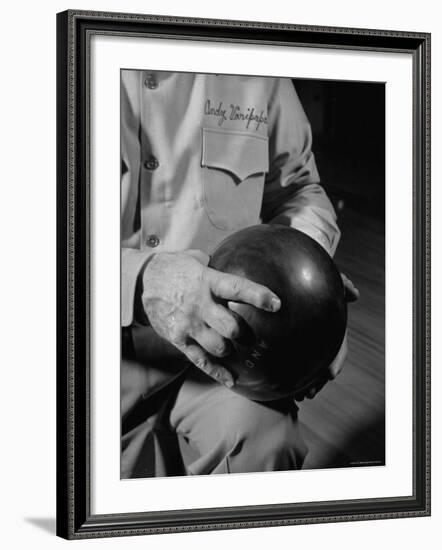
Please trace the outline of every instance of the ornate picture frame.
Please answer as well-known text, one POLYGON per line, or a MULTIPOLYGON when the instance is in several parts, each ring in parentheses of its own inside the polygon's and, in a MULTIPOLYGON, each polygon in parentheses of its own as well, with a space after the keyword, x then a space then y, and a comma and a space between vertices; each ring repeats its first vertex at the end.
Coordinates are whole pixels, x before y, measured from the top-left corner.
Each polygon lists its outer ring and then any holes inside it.
POLYGON ((57 401, 57 535, 68 539, 153 534, 186 531, 226 529, 423 516, 430 515, 430 35, 426 33, 325 27, 268 23, 68 10, 57 15, 57 401), (93 396, 91 390, 92 363, 91 344, 91 269, 90 230, 94 213, 91 207, 90 128, 91 102, 90 94, 91 40, 93 36, 146 38, 200 42, 201 47, 209 43, 264 45, 280 48, 301 48, 408 55, 412 57, 413 193, 412 234, 413 353, 412 362, 412 494, 370 498, 210 507, 129 512, 123 509, 116 513, 93 514, 91 503, 91 416, 93 396))

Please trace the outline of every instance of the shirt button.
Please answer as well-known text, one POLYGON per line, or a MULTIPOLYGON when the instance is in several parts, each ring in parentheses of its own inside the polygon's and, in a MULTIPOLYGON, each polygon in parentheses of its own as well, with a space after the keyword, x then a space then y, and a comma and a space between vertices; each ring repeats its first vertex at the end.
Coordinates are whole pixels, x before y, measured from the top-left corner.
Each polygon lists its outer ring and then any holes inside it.
POLYGON ((158 246, 160 242, 160 239, 154 234, 148 236, 147 241, 148 246, 152 247, 153 248, 158 246))
POLYGON ((158 168, 159 164, 159 163, 156 157, 152 156, 150 156, 144 163, 144 167, 148 170, 154 170, 158 168))
POLYGON ((145 78, 144 85, 149 89, 155 89, 158 87, 158 83, 154 75, 150 74, 145 78))

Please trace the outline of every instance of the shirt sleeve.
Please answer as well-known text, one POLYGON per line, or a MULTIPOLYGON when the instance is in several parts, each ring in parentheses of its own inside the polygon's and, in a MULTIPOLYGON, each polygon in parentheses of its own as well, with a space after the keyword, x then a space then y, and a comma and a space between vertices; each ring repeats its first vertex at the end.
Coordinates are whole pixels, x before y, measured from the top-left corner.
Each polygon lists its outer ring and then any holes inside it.
POLYGON ((121 323, 124 328, 132 324, 134 320, 135 300, 135 296, 137 285, 138 277, 141 271, 149 259, 153 256, 154 252, 122 247, 121 265, 121 323))
POLYGON ((286 78, 276 79, 269 104, 269 171, 266 178, 261 216, 264 223, 277 223, 290 226, 304 232, 317 241, 333 256, 340 238, 340 231, 337 225, 336 213, 320 182, 320 179, 312 150, 312 135, 310 125, 291 80, 286 78))

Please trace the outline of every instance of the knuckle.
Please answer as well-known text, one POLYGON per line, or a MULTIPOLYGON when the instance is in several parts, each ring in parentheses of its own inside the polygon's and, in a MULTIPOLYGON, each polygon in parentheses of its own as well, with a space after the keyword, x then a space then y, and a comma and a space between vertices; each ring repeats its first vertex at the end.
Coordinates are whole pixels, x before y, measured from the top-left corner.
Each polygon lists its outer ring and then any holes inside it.
POLYGON ((181 347, 183 343, 181 339, 178 337, 174 335, 169 335, 169 339, 168 337, 169 342, 177 347, 181 347))
POLYGON ((174 327, 170 327, 169 332, 169 339, 172 343, 177 344, 179 344, 181 341, 181 331, 177 328, 179 327, 172 326, 174 327))
POLYGON ((223 371, 220 369, 213 369, 212 373, 211 371, 211 376, 215 378, 216 380, 221 381, 223 380, 223 371))
POLYGON ((225 343, 221 343, 219 344, 214 346, 213 350, 213 354, 218 357, 222 357, 226 352, 226 347, 225 343))
POLYGON ((202 356, 198 356, 194 357, 193 361, 196 366, 202 370, 206 370, 208 365, 208 362, 206 358, 202 356))
POLYGON ((241 280, 240 279, 235 277, 230 281, 230 290, 233 297, 235 297, 240 293, 242 286, 241 280))
POLYGON ((198 284, 203 284, 206 282, 207 274, 207 269, 203 266, 202 265, 200 270, 199 268, 198 270, 195 274, 195 279, 198 284))
POLYGON ((209 370, 207 372, 212 378, 221 383, 224 384, 225 380, 225 369, 221 367, 217 366, 211 366, 209 370))
POLYGON ((178 324, 174 324, 169 327, 169 338, 168 338, 170 342, 176 345, 180 345, 184 344, 185 340, 185 337, 186 331, 182 329, 184 328, 178 324))
POLYGON ((210 286, 213 292, 217 295, 218 295, 222 292, 222 288, 223 280, 221 277, 216 277, 218 276, 214 277, 213 276, 210 286))

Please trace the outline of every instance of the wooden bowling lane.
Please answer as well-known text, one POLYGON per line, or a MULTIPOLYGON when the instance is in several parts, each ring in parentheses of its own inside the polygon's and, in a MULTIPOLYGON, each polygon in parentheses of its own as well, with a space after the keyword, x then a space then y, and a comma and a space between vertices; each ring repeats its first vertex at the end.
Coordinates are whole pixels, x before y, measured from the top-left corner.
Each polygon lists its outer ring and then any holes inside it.
POLYGON ((385 349, 385 333, 384 329, 385 313, 385 266, 384 225, 382 221, 345 209, 338 215, 342 236, 335 258, 340 270, 350 277, 360 291, 360 299, 349 306, 348 341, 349 351, 347 360, 343 370, 335 380, 327 384, 315 398, 301 402, 299 414, 304 437, 310 449, 303 468, 324 468, 383 464, 385 459, 385 393, 384 389, 385 375, 384 353, 385 349))

